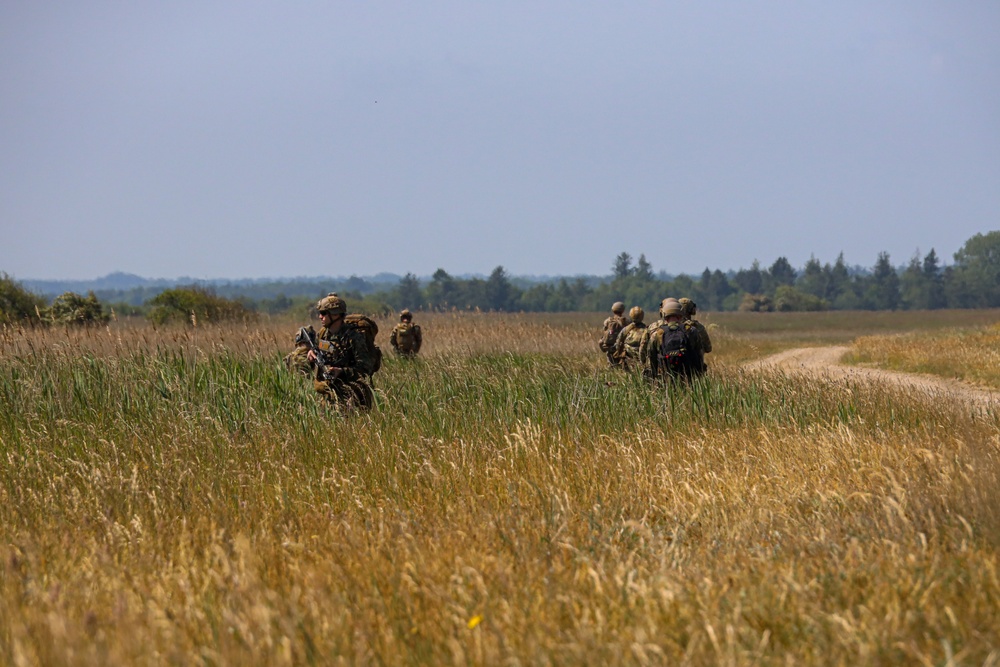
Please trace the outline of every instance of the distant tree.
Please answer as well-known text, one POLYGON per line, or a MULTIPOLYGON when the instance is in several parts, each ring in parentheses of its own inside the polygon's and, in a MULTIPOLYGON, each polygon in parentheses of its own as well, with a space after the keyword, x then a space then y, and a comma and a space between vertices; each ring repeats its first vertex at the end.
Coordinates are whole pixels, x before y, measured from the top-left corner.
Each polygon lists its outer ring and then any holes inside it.
POLYGON ((489 309, 501 311, 510 310, 516 295, 514 293, 515 290, 511 283, 505 270, 502 266, 497 266, 493 271, 486 282, 486 304, 489 309))
POLYGON ((40 311, 45 307, 45 299, 25 289, 23 285, 5 273, 0 272, 0 322, 17 322, 40 323, 40 311))
POLYGON ((834 264, 829 270, 824 269, 824 273, 828 273, 829 277, 826 299, 833 301, 836 305, 836 300, 843 296, 853 292, 851 285, 851 276, 844 259, 843 252, 840 252, 834 264))
POLYGON ((811 255, 797 281, 796 287, 800 290, 806 293, 817 297, 821 299, 827 297, 828 283, 828 277, 818 259, 811 255))
POLYGON ((992 231, 986 234, 977 234, 966 241, 964 245, 954 256, 955 261, 954 270, 950 276, 951 287, 950 291, 960 307, 1000 307, 1000 231, 992 231))
POLYGON ((699 284, 699 288, 696 300, 701 308, 705 310, 720 310, 727 296, 733 292, 733 288, 723 273, 718 269, 712 271, 707 268, 703 271, 699 284))
POLYGON ((647 260, 644 254, 640 254, 634 272, 636 278, 642 281, 650 281, 655 279, 655 275, 652 269, 652 265, 647 260))
POLYGON ((441 267, 434 272, 431 282, 427 288, 427 299, 434 308, 444 308, 455 305, 458 300, 458 296, 459 288, 454 278, 446 271, 441 267))
POLYGON ((541 312, 548 311, 551 300, 555 291, 551 284, 547 283, 539 283, 529 287, 522 292, 518 300, 519 308, 527 312, 541 312))
POLYGON ((763 292, 764 286, 764 281, 763 274, 760 269, 759 261, 755 259, 752 264, 750 269, 740 269, 737 273, 734 280, 738 288, 750 294, 758 294, 763 292))
POLYGON ((628 253, 623 251, 616 258, 612 268, 613 272, 613 277, 617 279, 625 279, 632 275, 633 271, 631 264, 632 258, 628 253))
POLYGON ((66 292, 55 298, 50 306, 44 312, 45 319, 54 324, 77 325, 89 325, 106 323, 110 318, 110 314, 103 311, 103 306, 91 290, 86 297, 73 292, 66 292))
POLYGON ((361 294, 370 293, 373 289, 373 285, 366 280, 355 275, 351 275, 343 286, 344 291, 355 292, 361 294))
POLYGON ((777 258, 767 272, 766 285, 768 291, 772 292, 776 290, 778 286, 785 285, 793 285, 796 278, 796 271, 785 257, 782 256, 777 258))
MULTIPOLYGON (((677 298, 688 297, 696 297, 700 298, 700 284, 695 283, 690 276, 682 274, 676 277, 672 282, 665 285, 663 290, 661 290, 662 295, 661 299, 670 296, 677 298)), ((659 302, 655 305, 659 306, 659 302)), ((695 298, 696 302, 699 299, 695 298)))
POLYGON ((926 309, 927 294, 926 283, 919 254, 915 254, 900 276, 900 301, 903 308, 908 309, 926 309))
POLYGON ((900 277, 900 290, 901 302, 904 307, 910 309, 935 309, 944 307, 945 303, 942 272, 938 269, 936 252, 932 249, 921 261, 919 253, 915 253, 910 262, 900 277))
POLYGON ((314 301, 300 296, 293 298, 288 296, 283 293, 280 293, 272 298, 265 298, 257 302, 257 310, 271 315, 282 313, 307 313, 314 301))
POLYGON ((922 269, 927 286, 928 293, 927 300, 927 308, 932 309, 939 309, 945 307, 946 303, 944 289, 943 274, 939 266, 937 256, 933 247, 923 260, 922 269))
POLYGON ((396 293, 393 305, 399 308, 405 308, 416 309, 422 306, 424 302, 424 296, 417 278, 413 273, 407 273, 400 280, 396 293))
POLYGON ((900 288, 899 277, 891 262, 888 252, 880 252, 871 276, 866 280, 865 299, 864 303, 867 308, 878 310, 894 310, 898 308, 900 303, 900 288))
POLYGON ((464 308, 490 310, 489 302, 487 295, 486 281, 479 278, 472 278, 467 280, 462 280, 456 281, 458 288, 458 292, 456 304, 464 305, 464 308))

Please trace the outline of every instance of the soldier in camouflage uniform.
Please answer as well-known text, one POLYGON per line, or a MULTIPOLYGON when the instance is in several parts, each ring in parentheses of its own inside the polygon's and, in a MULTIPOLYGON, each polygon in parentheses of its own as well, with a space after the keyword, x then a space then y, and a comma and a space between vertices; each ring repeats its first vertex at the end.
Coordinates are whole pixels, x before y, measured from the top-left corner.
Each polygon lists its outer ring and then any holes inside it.
POLYGON ((644 311, 640 306, 635 306, 629 311, 629 316, 632 322, 624 327, 619 334, 615 346, 614 356, 624 369, 635 368, 641 368, 639 361, 639 348, 641 340, 646 331, 647 326, 643 323, 644 311))
POLYGON ((665 336, 669 336, 671 331, 681 327, 686 335, 688 354, 684 356, 688 363, 684 365, 681 375, 672 375, 672 379, 689 379, 702 375, 708 369, 704 362, 705 344, 709 351, 711 344, 706 330, 703 338, 698 328, 705 329, 701 324, 688 318, 693 302, 689 299, 681 299, 667 298, 661 303, 660 312, 663 319, 656 327, 650 326, 641 344, 646 346, 640 350, 644 360, 644 376, 655 379, 666 379, 669 375, 667 369, 659 367, 662 362, 661 355, 665 336), (688 311, 685 311, 684 303, 688 304, 688 311))
POLYGON ((646 362, 644 369, 644 375, 651 379, 666 379, 665 369, 661 368, 660 350, 664 334, 671 325, 675 327, 682 322, 682 312, 678 299, 668 298, 661 303, 660 312, 663 323, 655 328, 648 327, 648 334, 645 338, 646 346, 645 354, 646 362))
POLYGON ((412 323, 412 313, 407 309, 403 309, 400 313, 400 321, 393 329, 390 334, 390 344, 395 352, 402 357, 413 358, 418 354, 422 343, 422 331, 420 326, 412 323))
POLYGON ((679 302, 681 306, 683 323, 686 330, 696 346, 702 374, 706 372, 708 367, 704 359, 704 355, 712 351, 712 344, 707 329, 704 325, 694 318, 697 311, 697 306, 690 298, 680 298, 679 302))
POLYGON ((612 306, 612 315, 605 319, 603 326, 603 334, 599 344, 600 350, 606 354, 610 366, 617 366, 618 363, 614 356, 615 346, 619 334, 624 327, 630 324, 630 320, 624 315, 625 304, 621 302, 615 302, 612 306))
POLYGON ((640 341, 639 352, 639 362, 642 367, 647 370, 649 366, 648 351, 650 336, 666 322, 663 313, 663 307, 670 302, 677 302, 676 299, 668 297, 662 301, 659 311, 660 319, 647 326, 640 341))
POLYGON ((316 308, 319 313, 323 326, 316 336, 316 344, 322 351, 327 364, 325 378, 318 367, 315 353, 306 345, 299 345, 285 360, 288 367, 314 376, 314 389, 334 405, 349 410, 355 409, 369 410, 375 401, 372 390, 366 381, 373 371, 374 363, 362 334, 357 328, 344 326, 344 318, 347 311, 345 301, 334 292, 318 302, 316 308))

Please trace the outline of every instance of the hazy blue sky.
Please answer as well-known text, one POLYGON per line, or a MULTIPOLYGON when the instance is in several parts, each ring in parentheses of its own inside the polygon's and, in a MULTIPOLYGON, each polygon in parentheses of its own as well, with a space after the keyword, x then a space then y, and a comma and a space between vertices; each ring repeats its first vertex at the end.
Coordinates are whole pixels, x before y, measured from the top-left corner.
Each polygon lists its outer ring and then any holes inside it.
POLYGON ((0 269, 20 279, 87 279, 120 270, 150 277, 233 278, 416 272, 487 273, 500 263, 512 274, 606 273, 622 249, 670 273, 736 268, 785 256, 798 268, 813 254, 826 263, 843 251, 848 263, 871 266, 883 250, 898 264, 933 247, 946 262, 968 237, 1000 227, 1000 1, 968 1, 574 2, 182 2, 5 0, 0 6, 0 269))

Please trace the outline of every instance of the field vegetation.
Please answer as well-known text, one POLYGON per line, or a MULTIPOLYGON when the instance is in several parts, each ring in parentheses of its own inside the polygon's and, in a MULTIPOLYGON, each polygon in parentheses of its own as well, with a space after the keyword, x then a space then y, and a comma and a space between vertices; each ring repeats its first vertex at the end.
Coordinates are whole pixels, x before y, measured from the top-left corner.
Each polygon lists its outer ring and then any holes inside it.
MULTIPOLYGON (((732 313, 706 316, 715 344, 709 376, 684 389, 651 388, 637 377, 605 368, 597 344, 601 315, 417 314, 426 336, 422 359, 407 361, 388 356, 375 382, 378 407, 368 414, 340 415, 316 400, 310 384, 282 367, 298 322, 262 318, 226 328, 204 323, 160 326, 123 319, 99 328, 0 328, 0 662, 7 664, 209 664, 555 665, 1000 664, 1000 414, 959 400, 935 401, 881 385, 830 382, 741 367, 744 362, 781 349, 908 331, 983 326, 987 311, 929 315, 732 313)), ((381 319, 383 346, 391 322, 381 319)))
POLYGON ((1000 322, 986 326, 952 329, 945 331, 917 331, 891 335, 865 336, 855 341, 850 352, 845 357, 845 362, 916 373, 925 373, 947 377, 985 386, 1000 389, 1000 322))

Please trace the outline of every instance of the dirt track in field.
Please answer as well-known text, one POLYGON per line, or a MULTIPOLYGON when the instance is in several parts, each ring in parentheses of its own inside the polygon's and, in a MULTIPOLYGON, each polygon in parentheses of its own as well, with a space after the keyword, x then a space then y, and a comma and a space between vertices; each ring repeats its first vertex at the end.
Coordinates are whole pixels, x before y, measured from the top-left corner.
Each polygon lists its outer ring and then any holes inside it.
POLYGON ((744 368, 753 369, 773 368, 788 373, 803 373, 826 379, 874 382, 897 386, 910 391, 972 403, 985 407, 1000 407, 1000 392, 981 388, 955 380, 934 376, 840 364, 840 360, 849 349, 845 346, 833 346, 790 349, 748 364, 744 368))

